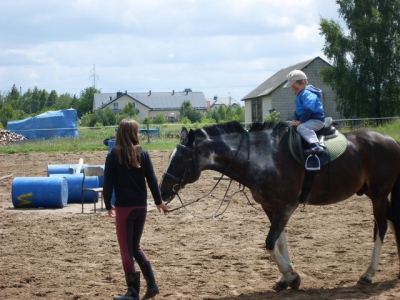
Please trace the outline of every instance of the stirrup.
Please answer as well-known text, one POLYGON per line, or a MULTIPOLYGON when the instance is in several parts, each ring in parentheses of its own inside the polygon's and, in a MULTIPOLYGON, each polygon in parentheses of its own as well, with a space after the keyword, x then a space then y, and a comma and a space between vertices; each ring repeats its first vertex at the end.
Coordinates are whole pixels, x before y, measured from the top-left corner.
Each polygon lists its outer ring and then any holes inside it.
POLYGON ((305 162, 305 166, 306 170, 313 171, 319 171, 320 169, 320 160, 318 156, 314 154, 310 154, 307 158, 305 162))

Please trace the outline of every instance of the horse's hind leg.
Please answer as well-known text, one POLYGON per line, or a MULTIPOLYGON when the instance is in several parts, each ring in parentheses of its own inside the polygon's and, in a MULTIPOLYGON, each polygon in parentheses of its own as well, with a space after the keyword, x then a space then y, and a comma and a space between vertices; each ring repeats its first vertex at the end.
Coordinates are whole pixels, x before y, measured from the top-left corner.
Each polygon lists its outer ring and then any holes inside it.
MULTIPOLYGON (((390 205, 388 211, 388 216, 389 222, 391 229, 395 235, 398 253, 399 263, 400 261, 400 176, 399 176, 392 190, 391 194, 391 198, 390 205)), ((400 280, 400 273, 399 271, 398 277, 400 280)))
POLYGON ((380 197, 378 201, 377 198, 372 198, 373 208, 373 212, 375 220, 374 233, 374 246, 371 261, 366 271, 360 278, 358 281, 359 284, 367 285, 372 284, 372 279, 376 271, 377 271, 382 247, 385 235, 387 231, 387 213, 388 201, 386 196, 384 197, 380 197))

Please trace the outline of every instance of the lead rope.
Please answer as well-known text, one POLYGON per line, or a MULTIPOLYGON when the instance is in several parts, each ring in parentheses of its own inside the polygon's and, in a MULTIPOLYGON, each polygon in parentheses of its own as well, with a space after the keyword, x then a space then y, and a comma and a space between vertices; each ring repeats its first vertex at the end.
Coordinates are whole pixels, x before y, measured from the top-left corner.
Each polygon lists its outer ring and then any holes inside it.
POLYGON ((237 151, 227 167, 222 174, 212 189, 205 195, 187 204, 184 204, 178 192, 175 193, 179 200, 182 206, 170 210, 167 212, 172 212, 177 210, 183 208, 192 216, 200 219, 212 219, 221 216, 226 211, 230 204, 232 199, 236 194, 240 193, 244 194, 249 204, 256 210, 261 210, 254 206, 254 204, 250 202, 249 198, 244 190, 245 186, 239 184, 239 189, 228 198, 228 202, 226 206, 222 212, 218 213, 221 208, 224 201, 227 197, 228 192, 231 186, 233 179, 230 179, 228 186, 218 208, 216 210, 211 216, 207 217, 196 215, 189 211, 186 207, 197 202, 201 200, 210 195, 214 191, 229 169, 231 165, 236 158, 242 146, 245 133, 247 136, 247 154, 246 171, 248 166, 250 157, 249 140, 249 136, 246 130, 243 134, 240 144, 237 151))

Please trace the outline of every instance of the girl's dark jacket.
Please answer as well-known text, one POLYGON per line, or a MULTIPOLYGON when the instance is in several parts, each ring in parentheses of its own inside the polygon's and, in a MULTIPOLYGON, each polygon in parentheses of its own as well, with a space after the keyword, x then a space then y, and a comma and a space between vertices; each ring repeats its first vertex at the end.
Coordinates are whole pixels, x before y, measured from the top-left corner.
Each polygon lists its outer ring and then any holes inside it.
POLYGON ((107 156, 105 166, 103 190, 103 194, 105 205, 107 210, 111 209, 111 201, 113 189, 115 190, 115 207, 140 206, 147 206, 147 194, 146 179, 156 205, 161 204, 162 202, 157 180, 150 157, 147 151, 143 149, 140 150, 140 168, 136 168, 131 166, 129 168, 124 164, 122 165, 118 163, 115 152, 115 149, 113 149, 107 156))

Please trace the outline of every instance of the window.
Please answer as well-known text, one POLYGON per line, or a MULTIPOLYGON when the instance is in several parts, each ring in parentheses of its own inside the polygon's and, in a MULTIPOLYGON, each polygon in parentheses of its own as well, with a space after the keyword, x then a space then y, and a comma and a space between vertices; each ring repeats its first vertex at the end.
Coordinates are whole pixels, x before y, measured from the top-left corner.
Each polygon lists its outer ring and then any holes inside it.
POLYGON ((118 103, 113 103, 113 108, 114 110, 118 110, 118 103))
POLYGON ((262 116, 262 100, 260 99, 254 99, 256 100, 252 100, 251 104, 252 122, 254 123, 258 122, 260 123, 263 121, 262 116))

